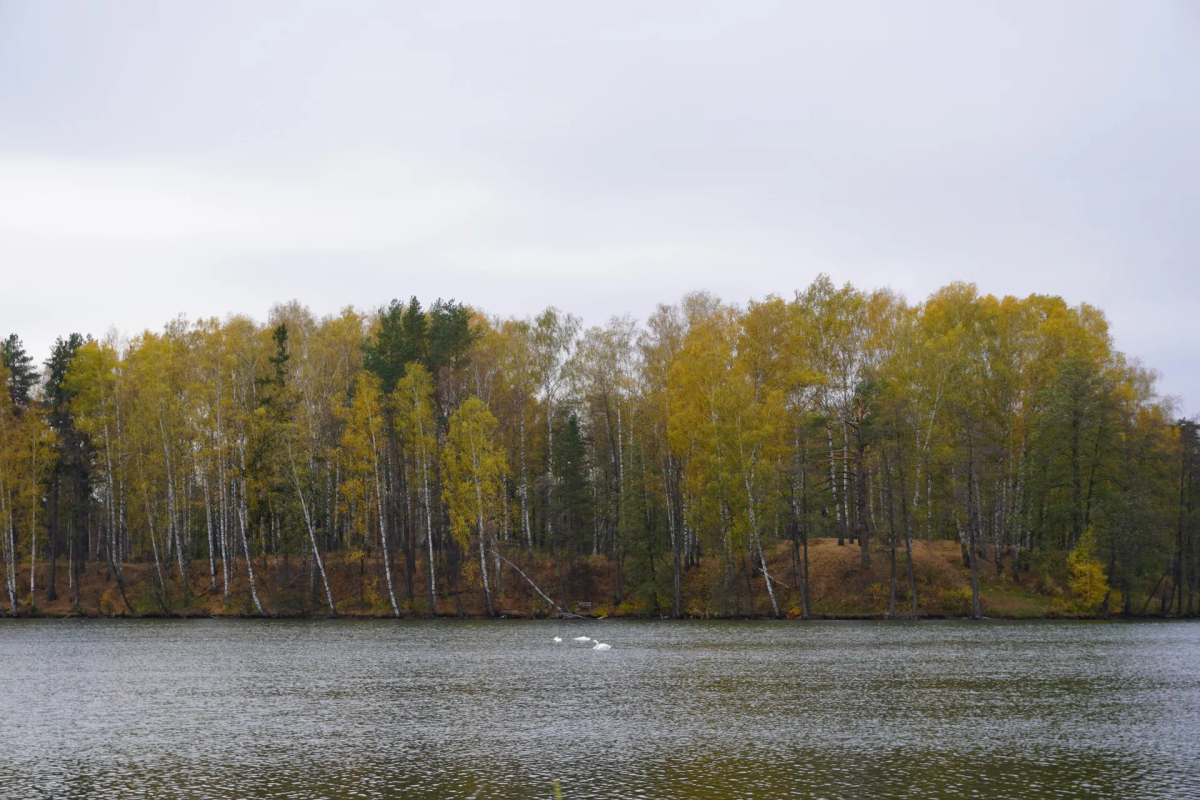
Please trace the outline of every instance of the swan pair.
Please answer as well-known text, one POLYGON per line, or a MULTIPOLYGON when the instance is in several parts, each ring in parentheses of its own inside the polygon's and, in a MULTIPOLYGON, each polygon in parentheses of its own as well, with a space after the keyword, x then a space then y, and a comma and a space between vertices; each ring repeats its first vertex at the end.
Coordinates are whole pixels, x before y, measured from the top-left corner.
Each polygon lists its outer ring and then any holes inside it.
MULTIPOLYGON (((581 636, 577 637, 574 637, 573 641, 582 642, 594 642, 592 649, 602 651, 611 650, 612 646, 586 636, 581 636)), ((557 644, 562 643, 563 639, 556 635, 552 640, 557 644)))

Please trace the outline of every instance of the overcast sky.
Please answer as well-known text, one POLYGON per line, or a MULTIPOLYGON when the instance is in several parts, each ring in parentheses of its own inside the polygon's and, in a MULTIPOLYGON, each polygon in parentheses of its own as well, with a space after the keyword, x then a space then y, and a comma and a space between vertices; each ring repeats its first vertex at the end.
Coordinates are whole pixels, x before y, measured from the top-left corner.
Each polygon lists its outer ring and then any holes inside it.
POLYGON ((820 271, 865 287, 892 286, 914 302, 951 280, 969 280, 993 294, 1050 293, 1105 309, 1119 347, 1163 372, 1162 389, 1200 412, 1200 256, 1200 4, 1167 2, 723 3, 74 3, 0 2, 0 335, 16 330, 41 361, 57 334, 155 328, 182 311, 192 318, 244 311, 263 319, 272 303, 295 298, 326 314, 350 304, 369 310, 395 297, 453 297, 494 313, 525 316, 553 303, 598 325, 617 312, 644 318, 656 304, 705 288, 732 302, 803 288, 820 271))

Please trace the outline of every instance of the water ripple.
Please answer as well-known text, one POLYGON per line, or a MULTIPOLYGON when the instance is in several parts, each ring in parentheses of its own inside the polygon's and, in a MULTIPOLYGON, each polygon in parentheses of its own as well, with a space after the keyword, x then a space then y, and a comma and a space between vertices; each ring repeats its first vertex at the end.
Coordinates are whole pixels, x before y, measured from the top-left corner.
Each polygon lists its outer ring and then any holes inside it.
POLYGON ((0 792, 3 798, 459 798, 550 798, 557 780, 566 798, 935 797, 1200 797, 1200 624, 968 623, 540 622, 353 622, 113 621, 9 621, 0 626, 0 792), (615 644, 609 653, 550 639, 580 630, 615 644))

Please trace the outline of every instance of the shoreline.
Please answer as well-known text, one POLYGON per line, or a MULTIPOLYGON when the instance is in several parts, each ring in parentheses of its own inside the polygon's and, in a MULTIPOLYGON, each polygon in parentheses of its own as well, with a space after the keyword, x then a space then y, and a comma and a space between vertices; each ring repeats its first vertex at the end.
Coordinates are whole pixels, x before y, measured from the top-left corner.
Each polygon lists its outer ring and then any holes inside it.
MULTIPOLYGON (((195 560, 185 570, 186 580, 170 574, 162 587, 154 563, 125 562, 119 579, 110 564, 90 561, 71 576, 65 563, 58 562, 55 601, 46 600, 47 563, 36 564, 36 592, 18 591, 15 617, 9 597, 0 597, 0 618, 245 619, 391 619, 488 620, 481 590, 459 577, 440 581, 431 617, 425 570, 418 564, 409 575, 393 561, 396 615, 386 585, 381 558, 368 556, 353 559, 330 553, 325 560, 336 615, 305 562, 297 558, 255 558, 256 588, 264 613, 253 605, 245 560, 224 563, 195 560)), ((840 546, 832 538, 811 540, 807 616, 803 594, 792 584, 793 556, 784 542, 767 553, 775 579, 777 616, 759 578, 745 571, 728 573, 718 560, 707 559, 683 573, 680 620, 920 621, 969 619, 971 579, 956 541, 918 541, 913 553, 918 614, 912 618, 908 584, 897 582, 894 617, 886 616, 890 593, 886 550, 873 548, 872 566, 863 570, 858 546, 840 546)), ((667 572, 660 576, 657 593, 617 583, 615 567, 603 556, 591 556, 557 564, 548 558, 534 558, 517 567, 505 564, 493 586, 494 619, 664 620, 672 618, 667 572), (531 582, 554 594, 558 607, 584 613, 562 615, 531 582)), ((1066 578, 1051 573, 999 571, 985 556, 978 575, 984 620, 1163 620, 1156 597, 1141 594, 1115 601, 1110 614, 1079 606, 1065 588, 1066 578)), ((26 561, 17 573, 28 577, 31 568, 26 561)))
POLYGON ((1197 617, 1169 617, 1155 614, 1137 615, 1056 614, 1039 616, 987 615, 974 620, 969 617, 931 614, 914 617, 909 616, 812 614, 808 617, 738 616, 616 616, 594 617, 580 615, 568 617, 507 614, 497 616, 440 614, 433 618, 422 615, 402 615, 398 617, 388 614, 342 612, 336 618, 326 614, 293 614, 281 615, 177 613, 113 614, 109 615, 81 612, 38 611, 14 616, 10 613, 0 613, 0 623, 23 620, 148 620, 293 621, 350 622, 378 621, 407 622, 541 622, 550 621, 591 623, 605 621, 640 622, 767 622, 790 623, 823 622, 864 622, 897 623, 958 621, 963 622, 1160 622, 1197 621, 1197 617))

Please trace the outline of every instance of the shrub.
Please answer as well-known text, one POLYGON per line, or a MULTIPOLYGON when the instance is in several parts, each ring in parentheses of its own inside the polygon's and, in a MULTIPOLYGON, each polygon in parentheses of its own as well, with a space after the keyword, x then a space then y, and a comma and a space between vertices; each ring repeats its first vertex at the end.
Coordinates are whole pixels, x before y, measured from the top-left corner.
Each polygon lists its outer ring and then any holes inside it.
MULTIPOLYGON (((371 609, 375 609, 383 606, 385 602, 383 594, 381 590, 379 577, 372 577, 364 581, 363 596, 363 602, 365 607, 371 609)), ((390 599, 387 606, 390 610, 390 599)))
POLYGON ((130 601, 135 613, 139 616, 163 614, 163 608, 156 590, 151 587, 142 587, 140 591, 130 590, 130 601))
POLYGON ((1039 593, 1056 598, 1061 595, 1063 591, 1053 578, 1047 574, 1043 573, 1035 576, 1036 582, 1036 589, 1039 593))
POLYGON ((274 614, 278 616, 287 616, 302 615, 306 613, 305 592, 293 590, 277 590, 270 601, 274 614))
POLYGON ((616 610, 616 615, 623 617, 632 617, 639 616, 643 613, 646 604, 644 599, 636 595, 631 595, 619 604, 616 610))
POLYGON ((249 594, 238 593, 231 595, 228 602, 225 607, 228 613, 235 616, 252 616, 257 615, 257 611, 249 594))
POLYGON ((1092 558, 1094 539, 1090 529, 1081 538, 1067 558, 1067 565, 1069 573, 1069 585, 1079 609, 1087 613, 1096 613, 1110 592, 1103 564, 1092 558))
POLYGON ((1107 606, 1103 611, 1107 614, 1119 614, 1123 612, 1124 604, 1124 597, 1122 592, 1117 589, 1111 589, 1109 593, 1107 606))
POLYGON ((948 616, 970 616, 973 609, 973 596, 970 587, 960 587, 943 590, 940 594, 940 603, 944 614, 948 616))
POLYGON ((1062 583, 1066 581, 1067 575, 1067 569, 1062 551, 1037 551, 1026 555, 1027 570, 1033 579, 1038 592, 1051 597, 1057 597, 1063 594, 1062 583))

